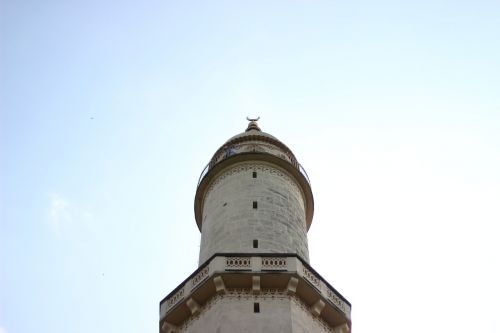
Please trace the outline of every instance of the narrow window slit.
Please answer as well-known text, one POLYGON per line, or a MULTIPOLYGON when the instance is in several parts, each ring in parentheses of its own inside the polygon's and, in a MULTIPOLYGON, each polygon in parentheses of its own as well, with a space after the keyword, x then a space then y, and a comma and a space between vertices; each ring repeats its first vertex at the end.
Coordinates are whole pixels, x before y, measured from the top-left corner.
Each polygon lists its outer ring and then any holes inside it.
POLYGON ((253 201, 253 208, 256 209, 257 209, 257 201, 253 201))
POLYGON ((254 171, 252 175, 254 177, 252 178, 257 178, 257 172, 254 171))
POLYGON ((253 248, 258 248, 258 240, 254 239, 256 240, 253 240, 253 248))
POLYGON ((254 303, 254 313, 260 313, 260 304, 258 303, 254 303))

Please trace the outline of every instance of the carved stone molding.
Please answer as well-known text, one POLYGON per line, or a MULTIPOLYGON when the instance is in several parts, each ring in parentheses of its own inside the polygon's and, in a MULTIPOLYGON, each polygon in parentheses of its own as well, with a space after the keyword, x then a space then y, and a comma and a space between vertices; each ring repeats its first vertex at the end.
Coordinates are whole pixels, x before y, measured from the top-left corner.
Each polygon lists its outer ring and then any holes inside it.
POLYGON ((267 270, 286 270, 287 268, 287 258, 285 257, 263 257, 262 260, 262 269, 267 270))
POLYGON ((222 182, 225 178, 242 173, 240 172, 255 171, 264 172, 281 177, 290 185, 294 188, 293 189, 302 200, 304 203, 304 195, 295 180, 285 172, 279 169, 263 163, 241 163, 223 172, 216 177, 214 179, 210 184, 205 192, 204 200, 208 197, 209 193, 222 182))
POLYGON ((170 308, 172 307, 182 299, 183 299, 184 295, 184 288, 181 288, 175 295, 168 300, 167 307, 170 308))
POLYGON ((191 287, 194 288, 202 281, 206 278, 208 277, 209 271, 209 266, 207 266, 203 269, 196 275, 193 278, 191 282, 191 287))
POLYGON ((306 268, 304 266, 303 269, 303 276, 314 286, 319 289, 320 287, 320 282, 318 278, 306 268))
POLYGON ((226 260, 226 264, 225 266, 227 270, 247 270, 251 269, 251 258, 249 257, 227 257, 226 260))

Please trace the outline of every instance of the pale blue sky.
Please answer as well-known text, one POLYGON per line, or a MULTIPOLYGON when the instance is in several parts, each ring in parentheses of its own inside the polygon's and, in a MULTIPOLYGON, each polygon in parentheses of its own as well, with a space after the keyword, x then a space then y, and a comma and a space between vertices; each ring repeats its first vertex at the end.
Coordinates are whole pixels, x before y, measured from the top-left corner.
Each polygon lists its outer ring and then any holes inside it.
POLYGON ((194 193, 199 174, 215 150, 230 137, 246 129, 245 116, 261 116, 260 127, 283 141, 293 150, 311 178, 317 211, 309 234, 311 265, 352 303, 354 332, 410 333, 415 332, 500 332, 498 313, 500 294, 499 226, 500 216, 500 2, 496 1, 12 1, 0 1, 0 333, 51 332, 158 332, 158 302, 197 268, 199 237, 193 213, 194 193))

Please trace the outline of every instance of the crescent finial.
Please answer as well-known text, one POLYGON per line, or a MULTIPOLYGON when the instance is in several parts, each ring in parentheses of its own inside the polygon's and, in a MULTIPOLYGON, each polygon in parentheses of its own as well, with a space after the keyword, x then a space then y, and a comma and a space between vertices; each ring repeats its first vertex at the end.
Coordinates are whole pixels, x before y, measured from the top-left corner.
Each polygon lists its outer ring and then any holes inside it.
POLYGON ((261 118, 259 117, 255 118, 251 118, 247 116, 247 118, 246 118, 249 122, 248 126, 246 130, 247 131, 254 130, 261 131, 257 123, 257 121, 261 118))

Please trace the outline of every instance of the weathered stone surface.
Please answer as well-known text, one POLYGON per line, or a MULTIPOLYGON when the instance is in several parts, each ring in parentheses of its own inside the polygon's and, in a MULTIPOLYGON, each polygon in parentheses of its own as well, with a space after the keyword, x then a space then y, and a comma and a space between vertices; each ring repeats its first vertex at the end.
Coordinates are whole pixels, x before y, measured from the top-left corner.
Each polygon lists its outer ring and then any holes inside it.
POLYGON ((296 253, 305 260, 309 261, 305 215, 305 208, 303 195, 299 187, 293 179, 284 171, 275 166, 262 163, 240 163, 222 171, 214 179, 208 190, 203 202, 203 222, 199 264, 203 263, 215 253, 296 253), (254 249, 254 240, 258 241, 258 246, 254 249), (253 172, 257 172, 257 178, 253 178, 253 172), (258 207, 254 209, 254 201, 258 207))
POLYGON ((190 333, 205 332, 227 333, 266 332, 306 333, 313 332, 350 333, 350 303, 323 279, 309 264, 307 232, 311 224, 314 211, 314 201, 308 177, 290 149, 274 137, 261 131, 254 118, 250 122, 246 131, 231 138, 217 150, 200 176, 194 202, 195 220, 202 234, 199 259, 199 268, 160 303, 160 333, 186 332, 190 333))
POLYGON ((295 298, 278 292, 273 294, 257 295, 233 293, 215 298, 201 310, 200 315, 192 319, 180 328, 179 332, 192 333, 218 332, 216 333, 278 332, 289 333, 332 332, 327 326, 312 315, 304 305, 295 298), (259 313, 254 313, 254 303, 259 303, 259 313))

